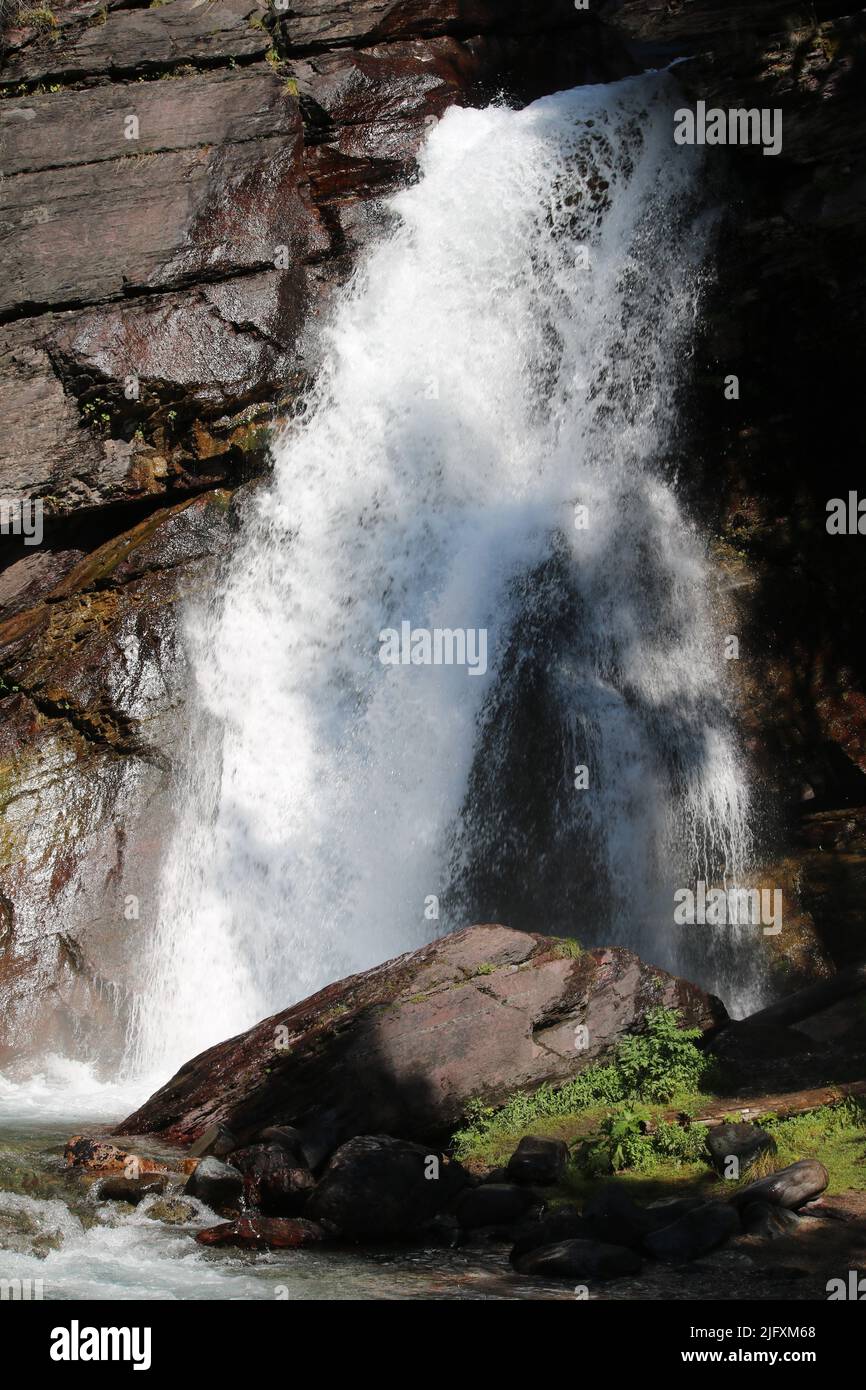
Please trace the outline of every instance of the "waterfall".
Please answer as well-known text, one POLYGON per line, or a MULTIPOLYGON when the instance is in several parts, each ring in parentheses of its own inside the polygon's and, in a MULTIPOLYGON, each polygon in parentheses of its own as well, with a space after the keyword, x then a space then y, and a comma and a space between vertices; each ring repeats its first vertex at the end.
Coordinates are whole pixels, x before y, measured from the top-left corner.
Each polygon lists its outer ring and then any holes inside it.
POLYGON ((240 539, 213 595, 189 607, 187 626, 194 679, 184 793, 165 874, 150 976, 137 1010, 131 1050, 138 1064, 168 1067, 327 983, 478 919, 571 934, 588 944, 621 944, 743 1001, 754 986, 754 933, 673 926, 673 891, 698 879, 738 883, 749 859, 747 788, 727 705, 721 638, 712 621, 704 541, 678 500, 671 461, 711 220, 701 208, 701 152, 673 145, 673 79, 650 75, 552 95, 524 109, 450 110, 428 136, 417 182, 389 200, 387 233, 365 258, 325 329, 325 360, 311 399, 274 448, 274 476, 248 499, 240 539), (404 628, 486 633, 487 665, 383 664, 380 634, 404 628))

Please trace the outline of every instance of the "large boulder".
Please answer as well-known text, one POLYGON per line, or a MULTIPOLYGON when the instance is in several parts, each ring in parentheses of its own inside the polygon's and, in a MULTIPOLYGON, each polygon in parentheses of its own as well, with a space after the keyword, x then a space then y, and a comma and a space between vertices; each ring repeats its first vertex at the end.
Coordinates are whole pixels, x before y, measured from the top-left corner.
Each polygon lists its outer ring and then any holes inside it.
POLYGON ((693 985, 645 963, 626 949, 597 949, 576 953, 573 944, 496 925, 480 925, 461 931, 334 985, 194 1058, 119 1127, 122 1134, 156 1132, 186 1145, 215 1123, 225 1123, 241 1143, 269 1125, 300 1125, 325 1108, 334 1112, 342 1140, 356 1134, 381 1132, 428 1140, 451 1135, 473 1097, 500 1104, 515 1090, 563 1081, 612 1051, 625 1034, 642 1029, 649 1008, 662 1005, 680 1010, 685 1025, 708 1030, 726 1019, 722 1003, 693 985))

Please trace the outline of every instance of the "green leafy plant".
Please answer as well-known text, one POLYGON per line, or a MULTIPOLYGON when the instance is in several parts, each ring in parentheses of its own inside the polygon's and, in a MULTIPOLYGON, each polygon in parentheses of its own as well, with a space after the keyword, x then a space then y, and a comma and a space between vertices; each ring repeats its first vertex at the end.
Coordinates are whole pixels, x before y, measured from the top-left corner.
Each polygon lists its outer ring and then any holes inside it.
POLYGON ((708 1059, 694 1044, 702 1035, 700 1029, 683 1029, 679 1027, 679 1013, 660 1007, 648 1012, 646 1033, 625 1038, 617 1050, 617 1066, 623 1078, 626 1093, 650 1101, 669 1101, 677 1092, 694 1091, 706 1077, 709 1067, 708 1059))
POLYGON ((650 1166, 653 1158, 652 1142, 646 1131, 649 1116, 640 1109, 628 1107, 609 1114, 601 1124, 598 1135, 582 1144, 576 1156, 577 1165, 591 1176, 616 1173, 628 1168, 642 1169, 650 1166))
POLYGON ((685 1125, 661 1120, 652 1129, 650 1114, 640 1107, 627 1106, 609 1113, 602 1122, 596 1135, 582 1144, 576 1154, 576 1165, 589 1176, 597 1176, 629 1170, 647 1170, 666 1162, 680 1164, 706 1161, 706 1127, 702 1125, 685 1125))

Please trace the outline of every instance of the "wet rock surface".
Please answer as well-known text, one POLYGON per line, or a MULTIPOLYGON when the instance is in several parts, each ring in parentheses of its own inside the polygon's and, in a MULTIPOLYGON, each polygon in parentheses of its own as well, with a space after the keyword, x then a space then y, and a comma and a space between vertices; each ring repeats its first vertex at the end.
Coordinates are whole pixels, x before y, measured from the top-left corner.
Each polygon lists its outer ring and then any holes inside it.
POLYGON ((243 1177, 243 1195, 246 1206, 260 1210, 267 1215, 294 1216, 302 1211, 315 1185, 312 1174, 289 1152, 279 1144, 262 1144, 236 1150, 230 1156, 230 1164, 239 1170, 243 1177))
POLYGON ((259 1251, 278 1249, 292 1249, 318 1243, 326 1239, 326 1234, 321 1227, 305 1219, 273 1218, 251 1216, 240 1218, 236 1221, 206 1228, 198 1232, 196 1239, 200 1244, 211 1247, 230 1246, 259 1251))
POLYGON ((241 1204, 244 1188, 243 1176, 238 1169, 211 1156, 207 1156, 199 1161, 186 1186, 187 1195, 197 1198, 213 1209, 218 1211, 224 1208, 236 1208, 241 1204))

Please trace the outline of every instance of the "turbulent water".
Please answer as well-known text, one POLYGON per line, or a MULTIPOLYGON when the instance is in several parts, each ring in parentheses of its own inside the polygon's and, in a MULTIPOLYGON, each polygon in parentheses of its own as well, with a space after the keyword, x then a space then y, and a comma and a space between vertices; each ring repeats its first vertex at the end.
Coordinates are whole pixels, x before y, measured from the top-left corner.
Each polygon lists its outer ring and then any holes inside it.
POLYGON ((195 688, 185 798, 165 875, 151 977, 136 1014, 130 1065, 165 1068, 329 981, 477 919, 635 947, 646 959, 696 976, 737 1004, 751 989, 751 941, 716 929, 673 927, 673 890, 696 880, 738 882, 749 855, 746 785, 726 707, 722 640, 709 615, 705 545, 678 501, 671 461, 710 224, 700 205, 700 153, 672 146, 672 79, 651 76, 553 95, 525 109, 450 110, 429 136, 418 181, 389 202, 389 228, 344 295, 326 332, 325 364, 311 402, 276 448, 273 480, 249 500, 242 538, 213 600, 188 615, 195 688), (382 664, 379 634, 402 625, 486 633, 487 667, 382 664))

